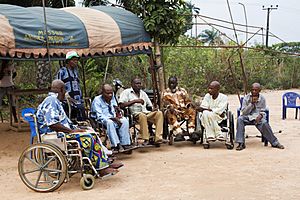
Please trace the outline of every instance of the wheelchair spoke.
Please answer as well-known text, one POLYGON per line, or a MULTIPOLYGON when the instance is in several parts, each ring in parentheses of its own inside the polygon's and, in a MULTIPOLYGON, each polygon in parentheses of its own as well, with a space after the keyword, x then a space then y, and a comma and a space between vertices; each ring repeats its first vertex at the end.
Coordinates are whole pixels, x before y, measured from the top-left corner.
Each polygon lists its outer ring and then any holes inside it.
POLYGON ((42 167, 43 168, 45 168, 50 162, 56 158, 56 156, 53 156, 52 158, 45 163, 42 167))
POLYGON ((27 174, 33 173, 41 170, 40 168, 37 169, 29 171, 23 172, 24 175, 27 174))
POLYGON ((28 157, 28 155, 26 155, 25 158, 26 158, 38 167, 40 168, 42 166, 34 160, 28 157))
POLYGON ((62 173, 62 171, 58 169, 44 168, 45 171, 52 172, 62 173))
POLYGON ((36 182, 35 187, 38 187, 38 184, 40 181, 41 176, 43 171, 41 170, 38 176, 38 178, 36 182))

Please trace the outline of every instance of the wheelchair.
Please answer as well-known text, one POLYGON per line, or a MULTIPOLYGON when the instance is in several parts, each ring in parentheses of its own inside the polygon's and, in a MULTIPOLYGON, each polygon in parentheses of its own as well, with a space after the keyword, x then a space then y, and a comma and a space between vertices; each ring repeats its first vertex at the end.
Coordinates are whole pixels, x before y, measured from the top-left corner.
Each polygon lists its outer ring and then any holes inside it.
MULTIPOLYGON (((234 136, 235 138, 234 131, 234 117, 231 111, 227 110, 226 111, 226 115, 227 115, 226 119, 222 120, 219 124, 220 128, 221 126, 221 130, 225 135, 225 145, 228 150, 232 150, 234 147, 234 136)), ((210 148, 210 144, 207 139, 205 128, 202 126, 200 118, 202 113, 198 113, 197 118, 198 124, 201 131, 201 142, 199 143, 203 144, 203 148, 205 149, 209 149, 210 148)))
MULTIPOLYGON (((153 124, 148 121, 148 126, 149 136, 149 145, 143 146, 140 145, 138 141, 139 139, 139 133, 140 131, 137 119, 136 119, 130 111, 129 107, 127 107, 122 109, 124 113, 124 117, 126 117, 129 121, 129 127, 132 133, 131 136, 133 145, 138 148, 151 147, 158 147, 161 145, 154 144, 155 132, 154 133, 155 128, 153 128, 153 124)), ((147 107, 147 110, 153 110, 149 107, 147 107)))
MULTIPOLYGON (((59 188, 64 182, 68 182, 73 175, 77 173, 81 173, 80 186, 85 190, 92 189, 95 183, 95 178, 102 178, 115 174, 110 174, 106 176, 100 176, 99 171, 108 167, 108 165, 97 169, 93 166, 91 159, 82 155, 82 149, 78 141, 73 139, 67 140, 65 134, 60 132, 55 132, 44 134, 39 134, 38 129, 36 115, 28 113, 24 116, 34 118, 35 128, 37 135, 37 142, 26 147, 21 154, 18 163, 18 172, 21 179, 26 186, 36 192, 52 192, 59 188)), ((92 129, 87 128, 89 132, 96 136, 99 140, 98 134, 92 129)), ((94 148, 96 151, 96 144, 94 148)))
MULTIPOLYGON (((183 137, 188 139, 185 139, 185 141, 190 141, 194 144, 196 144, 201 138, 201 133, 195 129, 196 130, 192 133, 189 132, 188 124, 190 119, 188 118, 184 118, 179 121, 180 128, 182 129, 183 137)), ((166 110, 164 113, 164 132, 165 136, 168 140, 169 145, 173 145, 175 141, 174 140, 175 135, 174 134, 173 130, 170 130, 168 120, 166 116, 166 110)), ((196 118, 195 119, 195 127, 196 129, 197 125, 198 122, 196 118)))
MULTIPOLYGON (((108 135, 106 130, 106 126, 103 124, 97 121, 95 116, 96 116, 95 112, 90 112, 89 117, 89 121, 91 124, 92 128, 98 132, 100 136, 102 142, 109 150, 111 147, 111 143, 108 135)), ((116 154, 119 153, 132 154, 132 150, 137 149, 138 147, 134 141, 133 137, 130 133, 130 136, 131 144, 133 144, 133 148, 128 149, 120 151, 114 151, 112 152, 116 154)), ((122 114, 123 116, 123 113, 122 114)))

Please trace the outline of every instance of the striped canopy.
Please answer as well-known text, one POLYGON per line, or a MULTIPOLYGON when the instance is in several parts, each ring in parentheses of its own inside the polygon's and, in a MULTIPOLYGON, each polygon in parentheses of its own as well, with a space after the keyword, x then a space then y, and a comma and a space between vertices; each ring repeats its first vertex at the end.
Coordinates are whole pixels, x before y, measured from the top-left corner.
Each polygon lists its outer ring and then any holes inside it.
POLYGON ((120 8, 115 7, 101 6, 87 8, 79 7, 70 7, 58 9, 50 8, 46 8, 47 35, 45 29, 43 7, 30 7, 26 8, 4 4, 0 4, 0 56, 3 58, 23 58, 28 59, 45 58, 47 51, 46 39, 48 34, 49 48, 49 53, 52 58, 58 58, 63 57, 69 50, 75 50, 80 55, 86 57, 120 55, 128 55, 140 53, 151 53, 151 40, 149 34, 145 31, 143 23, 137 16, 130 12, 120 8))

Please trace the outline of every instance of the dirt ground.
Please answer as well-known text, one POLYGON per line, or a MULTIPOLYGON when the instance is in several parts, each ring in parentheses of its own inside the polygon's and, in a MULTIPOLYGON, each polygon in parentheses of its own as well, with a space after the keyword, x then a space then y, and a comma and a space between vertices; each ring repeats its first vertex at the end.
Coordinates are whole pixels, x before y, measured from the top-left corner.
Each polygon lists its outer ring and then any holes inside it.
MULTIPOLYGON (((247 148, 241 152, 234 150, 227 150, 224 144, 217 142, 213 143, 210 149, 206 150, 199 144, 194 145, 188 142, 176 143, 172 146, 166 144, 159 148, 138 149, 131 155, 121 155, 117 158, 126 164, 117 175, 103 180, 97 179, 94 189, 84 192, 79 185, 80 175, 73 176, 70 182, 66 183, 56 191, 51 193, 37 193, 30 190, 22 183, 17 171, 18 158, 25 146, 29 144, 29 132, 19 132, 7 131, 7 124, 0 124, 0 200, 20 199, 24 200, 70 199, 74 200, 91 199, 114 199, 123 200, 142 199, 146 200, 151 199, 198 199, 270 199, 274 200, 285 199, 300 199, 300 158, 299 154, 300 148, 300 119, 294 119, 294 110, 288 108, 288 116, 286 120, 281 120, 281 96, 286 91, 264 91, 270 111, 270 122, 273 129, 280 141, 286 148, 281 150, 263 146, 259 138, 254 137, 259 134, 255 127, 247 127, 246 131, 249 137, 246 141, 247 148)), ((238 106, 238 99, 236 95, 229 96, 230 108, 235 114, 238 106)), ((300 89, 293 89, 300 94, 300 89)))

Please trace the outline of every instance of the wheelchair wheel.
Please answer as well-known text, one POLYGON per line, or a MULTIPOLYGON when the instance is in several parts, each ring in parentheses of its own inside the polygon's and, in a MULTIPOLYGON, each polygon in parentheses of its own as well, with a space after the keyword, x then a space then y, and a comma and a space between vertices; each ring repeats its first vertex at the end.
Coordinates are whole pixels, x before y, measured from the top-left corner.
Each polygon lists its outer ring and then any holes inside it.
POLYGON ((80 180, 80 185, 83 190, 89 190, 93 188, 95 183, 95 179, 93 175, 89 174, 83 174, 83 176, 80 180))
POLYGON ((232 144, 225 144, 227 149, 230 150, 232 150, 234 147, 234 145, 232 144))
POLYGON ((65 158, 62 152, 56 147, 50 144, 38 143, 27 147, 22 153, 19 159, 18 166, 18 171, 21 179, 26 186, 31 189, 37 192, 50 192, 55 190, 59 188, 63 183, 66 177, 67 171, 67 166, 65 158))
POLYGON ((229 126, 230 134, 229 132, 230 136, 230 139, 233 144, 233 142, 234 138, 235 140, 234 127, 234 117, 231 111, 229 111, 229 126))
POLYGON ((210 145, 208 144, 203 144, 204 149, 209 149, 210 147, 210 145))
POLYGON ((231 111, 229 111, 229 130, 230 144, 226 144, 227 149, 231 150, 232 149, 234 148, 234 137, 235 139, 234 132, 234 117, 231 111))
POLYGON ((173 145, 174 141, 174 138, 173 131, 170 131, 169 134, 169 142, 168 143, 169 145, 173 145))

